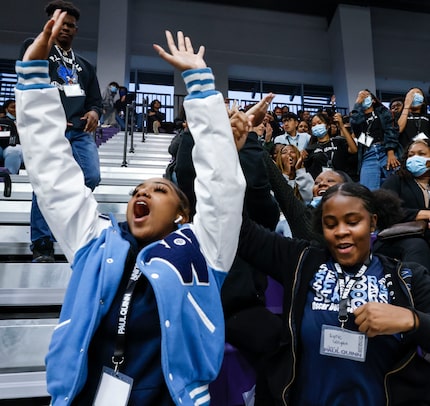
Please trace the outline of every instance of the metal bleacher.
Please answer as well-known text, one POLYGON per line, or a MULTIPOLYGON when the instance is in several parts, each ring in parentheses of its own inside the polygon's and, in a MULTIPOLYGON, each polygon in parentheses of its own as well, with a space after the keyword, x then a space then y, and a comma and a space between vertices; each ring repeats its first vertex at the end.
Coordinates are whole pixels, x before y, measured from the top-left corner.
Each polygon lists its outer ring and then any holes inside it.
MULTIPOLYGON (((56 324, 64 295, 71 271, 59 246, 55 244, 56 263, 31 263, 30 238, 30 229, 29 225, 32 189, 25 170, 21 170, 19 175, 12 175, 12 193, 9 198, 3 197, 3 183, 0 183, 0 353, 0 405, 49 405, 49 398, 46 389, 44 360, 53 328, 56 324)), ((101 170, 101 182, 94 192, 99 204, 100 211, 105 213, 113 212, 121 222, 125 219, 126 204, 129 199, 131 189, 146 178, 162 176, 170 158, 168 150, 173 134, 145 134, 145 141, 136 133, 132 145, 129 138, 124 149, 125 132, 119 132, 102 143, 99 147, 101 170), (123 154, 127 148, 126 160, 123 154)))

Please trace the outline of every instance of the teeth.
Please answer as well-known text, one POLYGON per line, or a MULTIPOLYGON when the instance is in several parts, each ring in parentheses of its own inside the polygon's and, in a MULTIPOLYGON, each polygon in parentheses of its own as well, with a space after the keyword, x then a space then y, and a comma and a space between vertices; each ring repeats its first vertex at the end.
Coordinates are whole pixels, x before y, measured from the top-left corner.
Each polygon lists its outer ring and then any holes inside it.
POLYGON ((135 209, 134 212, 136 217, 140 218, 145 216, 149 214, 149 208, 146 202, 142 201, 137 201, 135 205, 135 209))

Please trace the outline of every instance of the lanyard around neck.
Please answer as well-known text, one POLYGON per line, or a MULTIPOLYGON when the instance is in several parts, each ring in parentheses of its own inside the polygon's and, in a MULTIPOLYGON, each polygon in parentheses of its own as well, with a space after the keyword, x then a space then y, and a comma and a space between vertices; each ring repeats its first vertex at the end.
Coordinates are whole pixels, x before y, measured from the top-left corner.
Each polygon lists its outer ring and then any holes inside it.
POLYGON ((65 55, 58 45, 55 45, 55 47, 61 59, 64 66, 67 64, 71 66, 72 70, 74 70, 75 66, 75 57, 74 53, 72 49, 70 49, 71 57, 71 58, 65 55))
POLYGON ((115 367, 115 372, 118 372, 119 366, 124 362, 126 330, 127 324, 127 319, 130 312, 131 302, 135 288, 139 279, 141 275, 140 269, 136 266, 133 270, 127 285, 121 304, 119 312, 117 331, 117 335, 114 353, 112 357, 112 362, 115 367))
POLYGON ((339 312, 338 319, 341 324, 342 329, 348 320, 348 316, 347 309, 348 299, 352 289, 355 284, 365 273, 370 263, 371 258, 364 263, 356 274, 352 276, 346 283, 345 275, 339 263, 334 263, 334 265, 338 274, 340 303, 339 301, 339 312))

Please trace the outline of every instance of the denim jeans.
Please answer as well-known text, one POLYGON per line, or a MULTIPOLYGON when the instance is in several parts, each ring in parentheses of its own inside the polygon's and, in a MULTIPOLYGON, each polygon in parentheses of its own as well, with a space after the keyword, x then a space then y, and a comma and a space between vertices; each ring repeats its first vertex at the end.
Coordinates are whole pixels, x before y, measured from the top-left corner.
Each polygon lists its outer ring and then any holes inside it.
MULTIPOLYGON (((71 145, 73 155, 76 161, 81 168, 83 172, 85 180, 85 185, 92 190, 100 183, 100 165, 97 147, 93 137, 90 133, 84 132, 80 130, 68 130, 65 134, 71 145)), ((30 219, 31 239, 32 243, 39 239, 46 237, 50 238, 51 241, 56 241, 50 230, 38 206, 35 194, 33 193, 30 219)))
POLYGON ((8 146, 4 148, 0 147, 0 153, 3 158, 4 162, 4 167, 12 174, 17 174, 23 161, 22 149, 21 145, 18 144, 14 146, 8 146))
POLYGON ((380 144, 372 144, 364 153, 362 159, 360 173, 360 183, 366 186, 371 190, 379 189, 381 185, 395 170, 386 170, 387 162, 387 154, 384 146, 380 144))

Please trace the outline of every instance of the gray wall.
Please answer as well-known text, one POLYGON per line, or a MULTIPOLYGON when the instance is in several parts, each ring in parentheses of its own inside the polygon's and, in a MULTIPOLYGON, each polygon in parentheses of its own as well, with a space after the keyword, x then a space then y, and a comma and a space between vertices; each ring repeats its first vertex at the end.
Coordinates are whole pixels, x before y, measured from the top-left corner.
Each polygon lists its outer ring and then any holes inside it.
MULTIPOLYGON (((339 37, 335 42, 337 27, 329 25, 324 17, 291 14, 177 0, 129 0, 130 15, 128 25, 130 58, 122 63, 131 69, 171 72, 171 68, 156 56, 152 47, 153 42, 164 44, 164 29, 175 31, 180 29, 192 37, 195 45, 205 44, 208 64, 213 66, 216 74, 220 78, 219 88, 226 91, 226 77, 290 83, 302 83, 320 85, 333 85, 339 96, 350 103, 355 96, 355 89, 340 85, 338 72, 347 69, 352 58, 343 59, 345 53, 353 56, 355 47, 358 51, 352 61, 356 68, 361 59, 368 67, 367 58, 373 58, 374 74, 369 78, 368 68, 360 83, 375 83, 378 90, 404 92, 414 85, 428 91, 430 83, 430 43, 429 14, 425 14, 374 8, 369 9, 371 28, 371 43, 366 46, 373 48, 373 55, 360 54, 360 44, 369 37, 369 32, 361 32, 355 28, 351 34, 347 23, 339 32, 339 37), (349 32, 348 46, 339 54, 333 53, 333 45, 344 46, 344 34, 349 32)), ((43 9, 47 1, 35 0, 6 2, 0 15, 0 58, 13 59, 17 57, 21 43, 24 39, 37 33, 45 20, 43 9)), ((110 53, 114 59, 122 51, 101 40, 104 34, 99 28, 100 0, 76 0, 75 4, 80 8, 82 13, 78 35, 73 46, 76 50, 95 64, 98 60, 97 52, 110 53), (103 49, 98 49, 99 42, 103 44, 103 49)), ((102 89, 118 73, 110 70, 109 66, 97 66, 102 89)), ((118 8, 125 1, 103 0, 118 8)), ((115 31, 115 23, 109 29, 115 31)))

